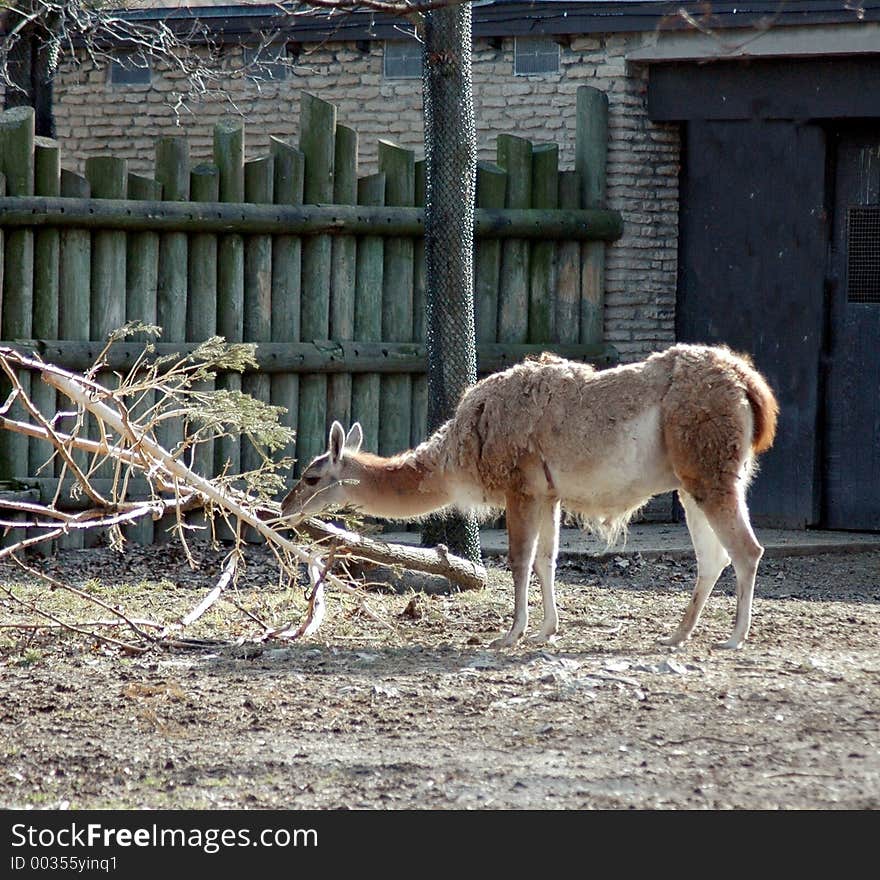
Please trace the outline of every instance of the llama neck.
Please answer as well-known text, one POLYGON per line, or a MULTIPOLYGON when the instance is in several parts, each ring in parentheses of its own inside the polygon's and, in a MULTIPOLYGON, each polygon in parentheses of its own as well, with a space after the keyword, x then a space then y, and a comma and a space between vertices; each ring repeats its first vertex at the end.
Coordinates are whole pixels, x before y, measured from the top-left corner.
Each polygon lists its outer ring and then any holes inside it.
POLYGON ((434 467, 414 452, 409 452, 390 458, 384 458, 365 453, 357 453, 349 458, 346 477, 353 481, 347 491, 350 501, 368 515, 391 519, 411 519, 420 517, 438 510, 453 502, 447 483, 434 467))

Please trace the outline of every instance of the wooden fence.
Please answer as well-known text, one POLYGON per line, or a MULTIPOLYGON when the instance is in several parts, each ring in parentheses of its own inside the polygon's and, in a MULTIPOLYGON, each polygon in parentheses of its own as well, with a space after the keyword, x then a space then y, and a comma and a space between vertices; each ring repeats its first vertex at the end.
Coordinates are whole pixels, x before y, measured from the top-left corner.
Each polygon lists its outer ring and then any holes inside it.
MULTIPOLYGON (((192 165, 185 136, 158 139, 153 179, 128 172, 126 160, 111 155, 86 159, 84 177, 62 168, 58 142, 34 136, 33 111, 22 107, 0 114, 0 231, 3 258, 0 334, 4 344, 28 345, 59 366, 82 370, 101 349, 108 333, 131 319, 158 324, 164 328, 161 350, 184 351, 212 335, 258 343, 259 372, 224 375, 217 382, 287 408, 286 422, 297 429, 295 456, 303 462, 324 449, 329 420, 362 422, 366 448, 390 454, 424 439, 427 404, 424 339, 425 271, 423 237, 424 165, 411 151, 381 140, 378 173, 357 177, 357 132, 337 122, 335 106, 304 93, 299 147, 272 138, 268 155, 245 160, 245 129, 240 119, 223 120, 214 129, 214 163, 192 165)), ((620 237, 621 216, 603 209, 607 101, 602 93, 583 86, 578 96, 576 169, 559 171, 558 147, 504 134, 498 138, 496 163, 479 163, 477 190, 475 284, 479 371, 488 372, 521 360, 526 353, 550 349, 574 358, 610 363, 615 353, 602 340, 602 242, 620 237)), ((55 491, 52 476, 37 475, 46 453, 37 442, 4 431, 0 480, 37 488, 45 498, 55 491)), ((247 445, 224 439, 199 462, 205 471, 251 467, 258 459, 247 445)), ((30 393, 44 412, 55 412, 55 393, 35 382, 30 393)), ((130 344, 117 347, 111 367, 123 367, 142 347, 130 344)), ((180 439, 182 427, 171 426, 159 440, 172 445, 180 439)))

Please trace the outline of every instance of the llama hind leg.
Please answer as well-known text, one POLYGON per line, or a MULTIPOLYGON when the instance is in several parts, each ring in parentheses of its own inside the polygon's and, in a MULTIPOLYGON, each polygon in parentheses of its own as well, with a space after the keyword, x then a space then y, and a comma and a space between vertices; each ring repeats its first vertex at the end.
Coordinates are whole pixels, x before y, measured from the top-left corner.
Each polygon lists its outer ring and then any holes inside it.
POLYGON ((692 596, 681 622, 672 635, 660 641, 663 645, 678 646, 689 638, 698 622, 705 604, 721 573, 731 560, 718 538, 705 514, 697 504, 693 497, 683 490, 679 490, 679 497, 686 514, 687 523, 694 547, 697 563, 697 579, 692 596))
POLYGON ((729 649, 739 649, 747 638, 751 623, 751 610, 758 564, 765 550, 757 540, 751 526, 745 500, 745 489, 739 485, 733 497, 727 496, 719 504, 703 506, 713 529, 732 559, 736 575, 736 592, 737 604, 734 628, 731 638, 715 647, 729 649))
POLYGON ((540 631, 527 639, 530 643, 539 644, 548 641, 558 631, 558 616, 555 599, 555 575, 559 544, 559 534, 561 505, 557 500, 549 508, 542 511, 537 542, 537 549, 533 567, 542 589, 543 621, 540 631))
POLYGON ((507 496, 506 512, 509 548, 508 557, 514 585, 514 620, 511 628, 505 636, 492 642, 491 648, 510 647, 518 641, 525 631, 528 623, 528 588, 530 575, 535 559, 540 519, 540 505, 532 498, 514 492, 507 496))

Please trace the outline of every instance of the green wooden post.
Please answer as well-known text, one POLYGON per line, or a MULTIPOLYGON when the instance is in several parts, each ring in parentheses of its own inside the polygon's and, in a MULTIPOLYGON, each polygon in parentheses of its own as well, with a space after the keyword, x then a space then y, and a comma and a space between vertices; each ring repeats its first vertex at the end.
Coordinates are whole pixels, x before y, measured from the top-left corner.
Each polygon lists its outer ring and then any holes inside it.
MULTIPOLYGON (((126 232, 113 230, 100 230, 93 233, 90 332, 93 340, 104 341, 125 322, 126 255, 126 232)), ((113 156, 89 157, 85 164, 86 176, 90 182, 92 197, 102 199, 125 199, 127 194, 127 164, 125 159, 113 156)), ((97 477, 111 478, 114 468, 112 462, 108 461, 95 473, 97 477)), ((115 377, 109 371, 98 375, 98 381, 112 388, 116 383, 115 377)))
MULTIPOLYGON (((580 244, 575 241, 556 242, 556 274, 555 319, 555 341, 568 344, 578 343, 580 339, 580 244)), ((567 209, 577 208, 580 203, 580 175, 575 171, 564 171, 559 173, 559 198, 560 208, 567 209)))
MULTIPOLYGON (((362 236, 358 243, 355 300, 355 338, 360 342, 379 342, 382 338, 382 302, 384 259, 384 238, 380 235, 362 236)), ((379 449, 379 432, 380 375, 364 373, 353 376, 352 387, 352 419, 361 423, 364 436, 363 446, 367 451, 375 452, 379 449)), ((358 204, 380 206, 384 204, 386 179, 382 172, 359 179, 358 184, 358 204)))
MULTIPOLYGON (((555 312, 554 303, 554 258, 555 244, 550 241, 539 241, 532 244, 530 262, 529 329, 529 342, 537 343, 553 341, 555 312)), ((553 143, 534 146, 532 153, 532 208, 551 210, 558 208, 558 146, 553 143)))
MULTIPOLYGON (((426 264, 424 235, 413 241, 413 322, 412 341, 421 343, 425 342, 426 306, 426 264)), ((427 374, 417 374, 412 377, 412 401, 410 446, 414 447, 424 440, 427 433, 428 413, 428 383, 427 374)), ((414 167, 414 204, 419 207, 425 207, 426 191, 426 160, 419 160, 414 167)))
MULTIPOLYGON (((33 331, 36 338, 56 339, 58 330, 58 287, 59 233, 57 229, 40 229, 35 234, 35 245, 33 323, 33 331)), ((60 196, 60 152, 58 142, 48 138, 36 137, 35 142, 35 195, 60 196)))
MULTIPOLYGON (((301 238, 291 235, 277 235, 273 243, 271 335, 273 342, 299 342, 301 311, 301 238)), ((274 159, 274 200, 276 204, 293 205, 303 204, 304 157, 301 151, 277 138, 270 138, 270 152, 274 159)), ((284 425, 296 429, 298 424, 299 394, 299 376, 292 373, 272 375, 271 380, 271 404, 287 408, 281 419, 284 425)), ((296 453, 296 445, 294 441, 279 452, 281 457, 293 457, 296 453)))
MULTIPOLYGON (((90 287, 92 242, 90 232, 75 228, 66 228, 61 232, 60 254, 59 337, 66 340, 90 340, 90 287)), ((86 178, 66 169, 61 169, 61 197, 72 198, 90 198, 91 188, 86 178)))
MULTIPOLYGON (((196 233, 190 237, 188 259, 188 291, 186 329, 186 338, 191 341, 203 341, 217 334, 217 236, 212 233, 196 233)), ((219 202, 219 169, 214 164, 202 163, 192 169, 190 177, 190 197, 193 202, 219 202)))
MULTIPOLYGON (((300 126, 300 148, 305 158, 304 200, 306 204, 330 203, 333 199, 335 159, 336 107, 309 94, 303 94, 301 102, 300 126)), ((302 266, 301 333, 303 340, 327 340, 329 330, 330 286, 332 266, 332 236, 315 235, 306 239, 303 246, 302 266)), ((297 449, 298 465, 303 468, 313 457, 325 451, 327 440, 327 377, 322 375, 306 375, 300 377, 300 390, 297 449)))
MULTIPOLYGON (((331 290, 330 302, 329 337, 338 341, 354 339, 355 280, 356 262, 356 237, 349 235, 334 237, 332 244, 331 290)), ((356 131, 341 125, 336 126, 333 204, 355 205, 357 201, 357 155, 358 143, 356 131)), ((351 421, 351 375, 342 373, 330 377, 328 383, 328 420, 338 419, 347 429, 351 421)))
MULTIPOLYGON (((92 256, 90 330, 91 340, 102 341, 125 323, 126 245, 126 232, 114 230, 97 230, 93 233, 92 256)), ((88 157, 85 164, 86 176, 90 183, 92 197, 100 199, 125 199, 127 194, 127 164, 125 159, 113 156, 88 157)), ((112 478, 115 468, 114 463, 109 459, 92 473, 99 478, 112 478)), ((117 384, 115 376, 110 371, 98 373, 97 380, 109 388, 117 384)), ((101 430, 94 418, 88 417, 89 436, 100 439, 101 430)), ((90 546, 98 540, 98 535, 91 532, 84 536, 84 546, 90 546)))
MULTIPOLYGON (((157 322, 162 328, 162 340, 166 342, 184 342, 185 336, 187 290, 188 248, 187 235, 182 232, 165 232, 160 235, 157 298, 157 322)), ((159 139, 156 145, 155 164, 155 177, 162 187, 162 196, 165 201, 188 201, 190 171, 188 142, 183 136, 167 136, 159 139)), ((156 431, 157 441, 169 451, 174 451, 184 439, 184 426, 181 420, 165 421, 156 431)), ((164 529, 157 529, 158 533, 164 534, 164 529)))
MULTIPOLYGON (((0 337, 7 340, 32 338, 32 322, 34 271, 34 233, 27 229, 13 229, 6 232, 4 246, 4 264, 0 337)), ((18 107, 0 113, 0 170, 6 177, 6 194, 10 196, 25 196, 34 194, 34 109, 29 107, 18 107)), ((29 443, 27 436, 4 430, 0 435, 0 479, 22 478, 29 475, 28 449, 29 443)), ((27 419, 24 408, 16 404, 10 408, 9 418, 27 419)), ((18 377, 26 394, 31 394, 31 376, 24 372, 18 377)), ((25 538, 25 533, 13 530, 4 543, 13 542, 25 538)), ((0 393, 5 400, 10 390, 9 384, 4 381, 0 383, 0 393)))
MULTIPOLYGON (((9 533, 0 535, 0 547, 9 546, 27 537, 27 531, 23 529, 11 529, 9 533)), ((0 226, 0 309, 2 309, 3 271, 5 260, 5 232, 0 226)), ((12 432, 5 432, 11 436, 0 438, 0 454, 4 457, 4 461, 12 462, 12 458, 6 459, 5 457, 9 454, 12 432)), ((11 390, 11 385, 4 377, 0 382, 0 392, 6 397, 11 390)), ((24 514, 7 511, 6 519, 14 521, 24 519, 24 514)), ((6 175, 0 172, 0 195, 6 196, 6 175)), ((22 414, 13 409, 10 413, 11 417, 16 417, 22 414)), ((0 465, 5 472, 5 465, 0 465)), ((22 451, 27 452, 27 447, 22 451)))
POLYGON ((0 112, 0 165, 6 178, 6 196, 30 195, 34 194, 34 148, 35 144, 34 125, 34 109, 29 107, 18 107, 0 112))
MULTIPOLYGON (((117 329, 125 323, 126 247, 125 233, 115 230, 95 231, 93 238, 93 251, 91 330, 93 341, 104 341, 112 331, 117 329)), ((85 163, 86 176, 90 183, 92 197, 103 199, 124 199, 127 195, 127 160, 111 156, 89 157, 85 163)))
MULTIPOLYGON (((157 320, 163 329, 162 340, 169 342, 181 342, 185 340, 185 327, 187 296, 187 235, 182 232, 163 232, 160 237, 156 310, 157 320)), ((187 140, 181 136, 161 137, 156 145, 155 164, 156 181, 161 187, 163 201, 189 201, 189 150, 187 140)))
MULTIPOLYGON (((244 263, 244 240, 240 234, 225 234, 218 241, 217 314, 217 333, 231 343, 243 341, 244 263)), ((219 197, 221 202, 240 203, 244 201, 244 125, 240 120, 231 118, 218 122, 214 129, 214 162, 219 170, 219 197)), ((223 437, 215 442, 215 472, 220 473, 227 469, 231 474, 240 472, 240 445, 237 438, 223 437)), ((217 378, 218 387, 234 392, 241 390, 241 376, 230 373, 217 378)))
MULTIPOLYGON (((606 176, 608 129, 608 95, 592 86, 580 86, 577 91, 577 118, 575 168, 581 177, 581 208, 604 208, 606 197, 606 176)), ((604 338, 604 308, 605 244, 598 240, 583 244, 581 267, 581 343, 601 343, 604 338)))
MULTIPOLYGON (((476 336, 478 343, 495 343, 498 338, 499 284, 502 242, 496 238, 482 238, 475 241, 475 266, 474 271, 476 336)), ((476 204, 478 208, 503 209, 506 201, 507 172, 497 164, 486 162, 478 162, 477 171, 476 204)))
MULTIPOLYGON (((58 338, 59 288, 59 263, 60 235, 58 229, 38 229, 34 235, 34 263, 33 336, 38 339, 54 340, 58 338)), ((35 195, 60 196, 60 151, 57 141, 37 136, 35 140, 35 195)), ((31 399, 45 417, 52 418, 57 410, 55 390, 41 381, 32 382, 31 399)), ((35 475, 48 456, 50 447, 42 441, 31 439, 29 445, 29 472, 35 475)))
MULTIPOLYGON (((160 235, 151 231, 139 231, 128 234, 126 261, 126 320, 157 324, 157 296, 160 235)), ((141 175, 128 173, 128 198, 134 200, 159 201, 162 197, 162 185, 157 181, 141 175)), ((128 538, 142 545, 152 544, 154 537, 154 524, 152 520, 144 518, 124 530, 128 538)), ((153 405, 155 398, 153 394, 148 394, 138 401, 137 407, 132 413, 133 417, 138 418, 153 405)))
MULTIPOLYGON (((188 252, 188 286, 186 336, 188 341, 205 341, 217 334, 217 236, 212 233, 196 233, 190 236, 188 252)), ((203 163, 192 169, 190 176, 190 197, 193 202, 217 202, 219 198, 219 169, 214 165, 203 163)), ((205 476, 212 476, 214 467, 214 440, 208 440, 200 443, 195 449, 193 462, 194 470, 205 476)), ((213 390, 214 382, 206 385, 206 390, 213 390)))
MULTIPOLYGON (((89 230, 66 228, 60 232, 59 303, 59 339, 86 341, 90 339, 91 265, 92 242, 89 230)), ((90 198, 91 188, 87 179, 66 169, 62 169, 60 179, 60 195, 67 198, 90 198)), ((83 532, 73 532, 58 539, 59 547, 66 549, 79 549, 83 547, 83 532)), ((74 451, 73 456, 80 467, 86 467, 87 455, 81 451, 74 451)), ((62 420, 58 428, 67 432, 74 430, 73 420, 62 420)), ((60 477, 65 470, 60 459, 56 464, 55 474, 60 477)))
MULTIPOLYGON (((126 267, 126 320, 155 324, 157 320, 157 298, 159 255, 159 234, 151 231, 131 232, 128 237, 126 267)), ((132 200, 159 201, 162 197, 162 185, 157 181, 141 175, 130 173, 128 177, 128 198, 132 200)))
MULTIPOLYGON (((0 323, 2 323, 2 307, 3 271, 5 259, 4 253, 5 249, 5 232, 0 226, 0 323)), ((24 529, 13 529, 6 535, 0 535, 0 546, 8 546, 19 541, 28 535, 24 529)), ((9 438, 0 438, 0 455, 5 457, 9 451, 9 438)), ((4 378, 0 383, 0 391, 5 397, 11 389, 11 385, 4 378)), ((0 172, 0 195, 6 196, 6 175, 0 172)), ((24 518, 23 514, 8 513, 8 520, 20 520, 24 518)), ((0 165, 2 165, 2 157, 0 157, 0 165)))
MULTIPOLYGON (((382 337, 384 341, 410 341, 413 333, 413 240, 409 238, 386 239, 384 251, 382 314, 382 337)), ((379 438, 379 453, 385 455, 396 453, 409 447, 411 436, 412 406, 412 381, 409 375, 382 376, 381 385, 379 438)), ((385 205, 413 205, 415 198, 415 162, 413 152, 386 141, 379 141, 379 169, 386 174, 385 205)))
MULTIPOLYGON (((499 296, 498 338, 499 342, 524 343, 528 341, 529 242, 519 239, 506 239, 502 245, 501 278, 499 296)), ((532 146, 529 141, 515 136, 503 134, 497 137, 497 163, 508 172, 508 181, 505 207, 510 208, 527 208, 531 207, 532 146)))
MULTIPOLYGON (((256 343, 271 341, 271 301, 272 245, 271 235, 248 235, 245 241, 245 281, 243 311, 243 334, 246 341, 256 343)), ((273 199, 274 171, 274 158, 270 155, 245 162, 245 201, 249 203, 271 203, 273 199)), ((254 373, 242 377, 242 390, 254 398, 268 403, 270 398, 270 376, 265 373, 254 373)), ((244 471, 257 469, 263 461, 259 452, 248 439, 241 447, 241 464, 244 471)))

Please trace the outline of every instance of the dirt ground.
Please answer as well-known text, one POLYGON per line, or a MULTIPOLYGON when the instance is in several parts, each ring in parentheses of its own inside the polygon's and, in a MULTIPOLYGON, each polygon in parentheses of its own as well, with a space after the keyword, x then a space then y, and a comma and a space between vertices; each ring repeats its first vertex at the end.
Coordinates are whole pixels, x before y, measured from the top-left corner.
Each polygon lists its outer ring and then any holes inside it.
MULTIPOLYGON (((674 653, 656 642, 673 629, 684 609, 695 572, 691 562, 621 558, 567 565, 560 570, 561 635, 554 645, 493 652, 487 645, 510 621, 513 594, 502 559, 495 561, 488 591, 453 595, 374 593, 366 600, 375 621, 351 598, 330 594, 327 620, 314 638, 302 643, 150 653, 135 658, 71 633, 0 628, 0 808, 566 808, 823 808, 880 808, 880 553, 767 559, 760 568, 752 638, 740 652, 718 651, 711 646, 729 635, 733 617, 732 574, 725 572, 692 642, 674 653)), ((169 619, 194 605, 216 579, 222 558, 207 551, 193 573, 175 548, 166 548, 116 556, 108 550, 67 551, 43 563, 53 573, 149 617, 169 619)), ((255 616, 298 619, 303 607, 300 592, 277 585, 269 563, 256 548, 234 599, 255 616)), ((223 601, 199 623, 203 633, 248 639, 258 630, 252 618, 223 601)), ((59 601, 57 595, 4 568, 0 582, 39 604, 59 601)), ((0 623, 25 622, 22 607, 5 596, 0 598, 0 623)), ((69 619, 87 621, 95 610, 64 608, 69 619)))

